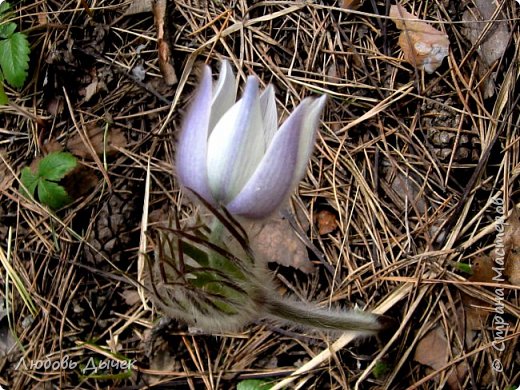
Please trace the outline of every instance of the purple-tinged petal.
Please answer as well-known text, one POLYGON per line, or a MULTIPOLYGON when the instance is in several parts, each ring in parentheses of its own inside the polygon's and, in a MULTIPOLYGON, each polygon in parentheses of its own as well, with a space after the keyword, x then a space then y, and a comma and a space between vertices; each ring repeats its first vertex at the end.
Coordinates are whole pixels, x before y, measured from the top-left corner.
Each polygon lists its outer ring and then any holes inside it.
POLYGON ((227 60, 223 60, 221 64, 221 68, 218 81, 215 87, 215 90, 213 94, 211 115, 209 125, 209 131, 210 133, 220 119, 224 114, 227 111, 235 104, 237 89, 237 85, 233 71, 230 64, 227 60))
POLYGON ((263 126, 258 94, 258 80, 254 77, 248 77, 243 97, 230 109, 224 115, 216 125, 211 134, 208 141, 207 167, 209 184, 215 199, 225 204, 236 196, 240 191, 256 168, 263 155, 263 126))
POLYGON ((183 121, 180 137, 177 146, 176 167, 179 181, 184 186, 194 191, 209 202, 214 203, 208 183, 207 166, 207 155, 208 129, 211 112, 212 88, 212 80, 211 69, 206 66, 203 70, 203 74, 193 100, 183 121))
POLYGON ((294 176, 294 184, 298 183, 305 175, 305 173, 307 166, 315 145, 316 134, 319 124, 320 117, 327 99, 327 95, 323 95, 318 99, 312 99, 312 102, 308 106, 306 115, 301 132, 299 149, 296 170, 294 176))
POLYGON ((275 135, 267 151, 257 169, 240 192, 226 207, 230 213, 253 219, 265 218, 274 212, 290 193, 293 189, 294 178, 298 157, 302 133, 310 104, 310 100, 304 100, 289 117, 275 135))
POLYGON ((263 119, 264 127, 264 137, 265 141, 264 154, 267 149, 273 138, 275 133, 278 128, 278 118, 275 98, 274 89, 272 85, 268 85, 264 92, 260 96, 260 100, 261 114, 263 119))

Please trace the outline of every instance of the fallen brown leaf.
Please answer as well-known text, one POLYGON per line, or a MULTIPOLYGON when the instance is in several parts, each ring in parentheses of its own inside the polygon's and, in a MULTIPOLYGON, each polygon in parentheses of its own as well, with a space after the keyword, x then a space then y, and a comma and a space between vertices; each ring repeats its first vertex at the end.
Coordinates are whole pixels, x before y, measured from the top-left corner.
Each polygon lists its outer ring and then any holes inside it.
MULTIPOLYGON (((466 328, 466 334, 465 336, 468 343, 473 339, 474 332, 482 329, 487 320, 489 313, 488 305, 482 300, 477 297, 471 296, 467 294, 462 294, 462 301, 464 309, 466 328)), ((474 259, 472 267, 473 274, 468 279, 469 281, 478 282, 493 282, 494 272, 492 268, 494 265, 493 259, 485 254, 474 259)))
POLYGON ((42 153, 45 155, 55 152, 59 152, 63 151, 63 146, 54 138, 53 138, 49 140, 49 141, 42 145, 42 153))
POLYGON ((516 248, 515 250, 511 252, 510 256, 509 256, 505 272, 506 277, 507 276, 510 283, 517 286, 520 286, 520 248, 516 248))
MULTIPOLYGON (((479 60, 479 64, 478 73, 481 78, 485 78, 485 82, 481 84, 485 99, 494 95, 495 89, 494 75, 488 75, 489 70, 497 60, 502 57, 508 45, 510 34, 507 23, 493 21, 491 28, 488 28, 488 23, 482 23, 482 21, 488 21, 492 19, 493 15, 496 11, 496 2, 485 0, 474 0, 475 8, 470 8, 464 12, 462 19, 465 23, 465 28, 461 31, 473 45, 477 45, 476 49, 479 60)), ((500 19, 503 15, 499 13, 498 18, 500 19)))
POLYGON ((494 265, 493 259, 487 255, 483 255, 478 257, 473 260, 472 271, 472 275, 467 279, 475 282, 492 282, 494 275, 495 277, 495 272, 492 268, 494 265))
POLYGON ((385 186, 385 191, 399 207, 400 209, 404 210, 407 205, 411 206, 416 209, 419 214, 424 214, 427 209, 427 205, 423 191, 419 184, 421 179, 412 173, 408 177, 399 170, 389 169, 384 169, 385 177, 385 184, 388 183, 392 186, 389 188, 385 186))
POLYGON ((86 86, 82 92, 84 92, 84 101, 87 102, 98 92, 98 83, 97 79, 94 79, 91 83, 86 86))
POLYGON ((418 69, 423 69, 428 73, 433 73, 441 64, 444 58, 448 55, 449 45, 448 36, 442 32, 437 30, 427 23, 419 19, 414 15, 408 12, 400 5, 391 6, 389 15, 397 26, 402 32, 399 37, 399 44, 403 52, 406 61, 418 69))
POLYGON ((164 325, 159 322, 154 329, 145 331, 145 341, 146 352, 149 362, 149 371, 154 373, 152 374, 145 374, 146 382, 151 386, 161 382, 161 372, 166 373, 182 369, 182 365, 176 357, 176 348, 171 345, 168 341, 169 338, 166 335, 166 330, 159 329, 164 325))
POLYGON ((362 0, 343 0, 342 4, 342 8, 347 9, 357 10, 361 5, 362 4, 362 0))
MULTIPOLYGON (((482 21, 490 21, 497 9, 497 3, 492 1, 484 0, 474 0, 473 2, 477 8, 472 8, 464 12, 463 17, 463 21, 467 23, 463 32, 473 45, 479 41, 479 45, 477 48, 477 52, 486 65, 490 66, 502 57, 508 45, 510 34, 508 27, 507 22, 492 21, 492 26, 488 30, 488 23, 482 23, 482 21), (484 32, 485 34, 480 41, 478 40, 484 32)), ((504 15, 499 13, 497 18, 501 19, 504 15)))
MULTIPOLYGON (((105 137, 105 130, 100 127, 91 127, 87 129, 86 133, 95 153, 99 155, 105 153, 109 156, 112 156, 117 153, 118 149, 127 145, 127 141, 125 136, 119 128, 112 128, 106 132, 106 140, 105 137)), ((87 159, 92 157, 89 145, 86 145, 80 135, 77 132, 67 143, 67 148, 76 156, 87 159)))
POLYGON ((506 253, 505 260, 505 270, 504 274, 507 276, 510 283, 516 285, 520 285, 520 212, 516 207, 512 212, 507 221, 504 233, 504 249, 506 253))
POLYGON ((125 289, 120 293, 124 300, 127 305, 132 306, 136 304, 141 301, 141 300, 140 296, 137 290, 129 289, 125 289))
POLYGON ((308 258, 306 246, 298 237, 292 228, 288 220, 280 216, 271 219, 262 224, 251 224, 244 226, 248 232, 251 248, 257 259, 266 262, 275 262, 284 266, 290 266, 310 274, 314 269, 314 265, 308 258))
MULTIPOLYGON (((415 351, 414 360, 435 370, 440 369, 446 365, 452 355, 451 347, 446 337, 445 332, 440 326, 438 326, 426 334, 418 343, 415 351)), ((467 370, 467 366, 465 362, 462 362, 456 365, 455 369, 451 369, 448 374, 447 383, 450 389, 459 389, 459 383, 463 383, 467 370)))
POLYGON ((78 164, 73 170, 62 179, 61 183, 69 195, 72 199, 76 199, 89 193, 95 188, 99 181, 99 179, 96 174, 94 170, 84 165, 78 164))
POLYGON ((436 327, 436 328, 427 333, 418 343, 415 351, 414 360, 424 365, 430 366, 431 368, 441 367, 446 363, 448 354, 449 353, 447 341, 444 332, 441 327, 436 327))

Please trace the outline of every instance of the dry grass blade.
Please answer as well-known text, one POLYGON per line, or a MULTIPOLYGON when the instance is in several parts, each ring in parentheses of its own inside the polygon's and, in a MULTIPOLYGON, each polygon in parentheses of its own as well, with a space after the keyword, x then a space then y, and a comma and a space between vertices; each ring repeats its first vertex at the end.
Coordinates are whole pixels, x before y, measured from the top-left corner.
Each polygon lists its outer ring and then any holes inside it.
MULTIPOLYGON (((34 317, 37 313, 37 309, 31 297, 31 293, 27 289, 24 282, 13 266, 12 263, 13 263, 11 242, 12 240, 12 232, 10 228, 8 235, 7 240, 7 251, 5 254, 2 248, 0 248, 0 261, 5 271, 5 278, 6 290, 10 279, 11 279, 17 291, 20 295, 23 301, 27 308, 34 317)), ((9 310, 9 301, 6 302, 7 306, 6 309, 9 310)), ((8 300, 13 298, 7 298, 8 300)))

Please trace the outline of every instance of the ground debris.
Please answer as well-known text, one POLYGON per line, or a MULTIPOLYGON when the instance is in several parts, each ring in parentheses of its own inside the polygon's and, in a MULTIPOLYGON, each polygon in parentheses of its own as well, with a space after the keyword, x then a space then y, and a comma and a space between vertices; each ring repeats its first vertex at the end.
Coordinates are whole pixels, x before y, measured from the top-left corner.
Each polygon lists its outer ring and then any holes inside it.
POLYGON ((496 62, 503 56, 505 51, 509 44, 510 36, 510 32, 506 21, 496 21, 496 19, 503 19, 505 16, 503 12, 497 12, 497 6, 495 2, 484 0, 474 0, 473 3, 477 7, 472 7, 464 12, 462 19, 465 23, 462 32, 471 43, 476 46, 480 65, 479 68, 479 76, 486 81, 481 84, 485 99, 495 95, 495 81, 496 75, 491 73, 496 62))
POLYGON ((447 56, 449 48, 449 43, 448 36, 444 33, 435 29, 429 24, 419 19, 414 15, 408 12, 401 5, 392 5, 390 9, 390 16, 398 28, 402 31, 399 37, 399 45, 403 51, 405 59, 410 64, 419 69, 423 69, 428 73, 433 73, 442 63, 443 59, 447 56))
MULTIPOLYGON (((443 328, 441 326, 437 326, 423 337, 419 342, 415 351, 414 360, 435 370, 442 369, 450 359, 453 354, 452 348, 452 344, 449 343, 443 328)), ((464 380, 468 370, 467 365, 464 361, 455 365, 455 368, 447 370, 447 377, 446 382, 449 388, 454 390, 459 389, 464 380)), ((441 379, 437 375, 436 380, 441 379)))
POLYGON ((127 146, 127 139, 121 129, 117 128, 107 128, 96 126, 88 126, 85 133, 85 135, 77 133, 67 141, 67 149, 71 151, 76 156, 87 159, 93 159, 92 152, 100 156, 104 155, 112 157, 117 153, 119 149, 127 146))

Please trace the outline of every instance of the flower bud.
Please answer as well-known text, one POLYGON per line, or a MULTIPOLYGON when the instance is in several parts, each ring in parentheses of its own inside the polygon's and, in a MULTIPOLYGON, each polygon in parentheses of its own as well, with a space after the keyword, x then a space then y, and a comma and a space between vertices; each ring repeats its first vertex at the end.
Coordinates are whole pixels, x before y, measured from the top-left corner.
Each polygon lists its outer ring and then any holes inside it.
POLYGON ((225 206, 231 214, 253 219, 261 219, 271 215, 291 193, 303 176, 313 149, 320 116, 326 101, 325 95, 318 99, 306 98, 296 108, 279 129, 274 89, 270 86, 260 93, 258 78, 249 76, 241 99, 235 102, 237 86, 231 66, 224 60, 217 85, 213 87, 210 67, 205 66, 198 90, 183 123, 177 151, 177 174, 182 185, 196 193, 214 206, 225 206))

